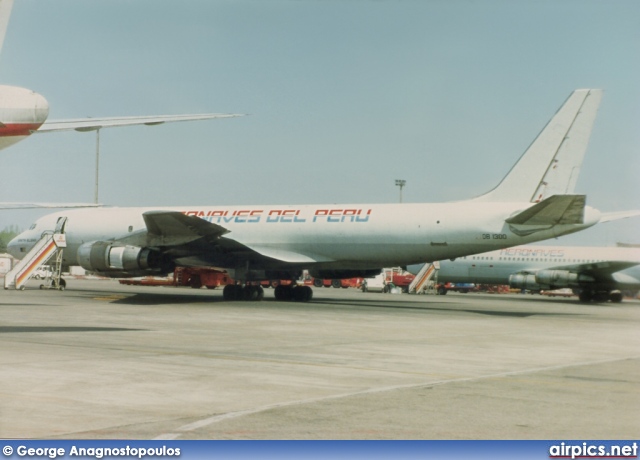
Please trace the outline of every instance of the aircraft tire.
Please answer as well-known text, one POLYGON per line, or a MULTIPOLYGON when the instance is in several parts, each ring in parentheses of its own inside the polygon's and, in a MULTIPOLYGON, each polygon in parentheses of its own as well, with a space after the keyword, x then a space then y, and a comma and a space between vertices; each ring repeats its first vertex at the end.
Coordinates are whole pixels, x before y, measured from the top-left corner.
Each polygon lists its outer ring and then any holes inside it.
POLYGON ((226 301, 233 301, 238 300, 238 295, 241 291, 242 287, 240 287, 236 285, 229 284, 224 287, 223 292, 223 299, 226 301), (240 289, 237 288, 239 287, 240 289))
POLYGON ((312 289, 308 286, 296 286, 293 290, 293 300, 300 302, 306 302, 310 301, 313 295, 312 289))
POLYGON ((609 293, 609 300, 613 303, 618 303, 622 302, 623 298, 623 296, 621 292, 619 291, 613 291, 609 293))
POLYGON ((582 290, 579 295, 579 298, 580 302, 587 303, 591 302, 593 299, 593 294, 591 291, 587 290, 582 290))
POLYGON ((278 300, 282 301, 291 300, 293 295, 293 290, 291 286, 289 285, 280 285, 275 288, 275 293, 274 293, 276 300, 278 300))

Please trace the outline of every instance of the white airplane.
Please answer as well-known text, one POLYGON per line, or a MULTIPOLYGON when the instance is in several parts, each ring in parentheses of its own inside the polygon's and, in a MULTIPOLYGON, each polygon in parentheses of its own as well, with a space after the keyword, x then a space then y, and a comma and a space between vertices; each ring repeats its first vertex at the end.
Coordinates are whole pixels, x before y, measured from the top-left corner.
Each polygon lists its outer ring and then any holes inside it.
MULTIPOLYGON (((622 301, 621 290, 640 290, 640 248, 604 247, 572 247, 531 245, 514 247, 439 262, 438 281, 442 282, 510 285, 514 288, 536 291, 563 288, 571 288, 579 293, 580 300, 584 302, 622 301)), ((409 270, 415 272, 415 266, 409 270)))
MULTIPOLYGON (((381 267, 400 266, 459 257, 529 243, 576 232, 611 218, 585 205, 586 196, 572 194, 602 94, 601 90, 584 89, 574 91, 504 179, 490 192, 475 199, 450 203, 346 205, 256 206, 204 206, 85 209, 54 213, 43 217, 8 244, 9 253, 17 257, 24 256, 45 231, 52 231, 60 218, 67 217, 65 228, 67 247, 64 252, 63 265, 80 265, 90 271, 112 277, 129 277, 171 272, 175 266, 208 266, 227 271, 240 284, 225 286, 224 299, 262 299, 262 288, 242 283, 265 279, 296 279, 304 268, 317 278, 371 277, 380 272, 381 267)), ((280 286, 275 293, 277 299, 309 300, 312 295, 310 287, 280 286)))

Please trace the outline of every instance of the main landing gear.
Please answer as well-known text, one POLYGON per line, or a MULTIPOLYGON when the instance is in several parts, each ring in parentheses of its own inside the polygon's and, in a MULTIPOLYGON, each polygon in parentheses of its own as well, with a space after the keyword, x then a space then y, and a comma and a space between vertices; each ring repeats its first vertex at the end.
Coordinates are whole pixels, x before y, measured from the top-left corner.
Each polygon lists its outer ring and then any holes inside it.
POLYGON ((309 286, 301 285, 278 285, 275 289, 275 296, 276 300, 286 301, 288 300, 300 302, 307 302, 311 300, 313 296, 313 290, 309 286))
POLYGON ((579 301, 586 303, 592 302, 600 303, 610 301, 613 303, 620 303, 623 299, 623 294, 619 291, 594 291, 585 289, 580 292, 579 297, 579 301))
POLYGON ((226 301, 261 301, 264 297, 264 289, 260 286, 247 285, 245 286, 234 284, 229 284, 224 287, 223 292, 223 299, 226 301))
MULTIPOLYGON (((264 290, 261 286, 230 284, 224 287, 223 292, 223 299, 226 301, 261 301, 264 297, 264 290)), ((284 301, 288 300, 300 302, 307 302, 311 300, 313 295, 313 291, 309 286, 291 285, 278 285, 275 289, 275 296, 276 300, 284 301)))

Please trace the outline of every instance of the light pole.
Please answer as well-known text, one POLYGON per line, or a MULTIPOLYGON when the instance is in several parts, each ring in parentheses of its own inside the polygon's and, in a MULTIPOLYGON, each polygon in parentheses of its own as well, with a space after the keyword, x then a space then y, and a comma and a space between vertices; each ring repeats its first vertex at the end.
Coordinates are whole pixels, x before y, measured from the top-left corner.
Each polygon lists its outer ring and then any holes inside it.
POLYGON ((406 184, 406 180, 395 180, 395 185, 399 187, 400 191, 399 198, 399 202, 402 203, 402 190, 403 188, 406 184))

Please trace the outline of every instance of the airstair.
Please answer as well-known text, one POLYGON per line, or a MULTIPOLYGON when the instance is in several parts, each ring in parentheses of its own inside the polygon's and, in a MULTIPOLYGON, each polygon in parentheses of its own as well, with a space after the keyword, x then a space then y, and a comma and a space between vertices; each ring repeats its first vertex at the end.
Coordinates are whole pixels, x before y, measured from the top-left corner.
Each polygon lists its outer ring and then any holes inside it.
POLYGON ((51 277, 48 277, 49 282, 48 286, 42 285, 41 288, 51 288, 63 290, 65 285, 63 280, 60 278, 62 266, 62 260, 63 250, 66 246, 66 241, 64 232, 64 228, 67 217, 61 217, 58 220, 55 232, 44 232, 41 238, 15 267, 6 274, 4 288, 6 289, 13 288, 24 291, 26 282, 34 275, 39 268, 47 263, 52 257, 56 256, 56 258, 51 277))
POLYGON ((433 263, 425 263, 412 282, 409 286, 408 292, 418 294, 423 293, 427 293, 430 287, 434 290, 434 283, 428 283, 435 277, 433 276, 437 277, 437 273, 440 267, 439 262, 437 261, 433 263))

